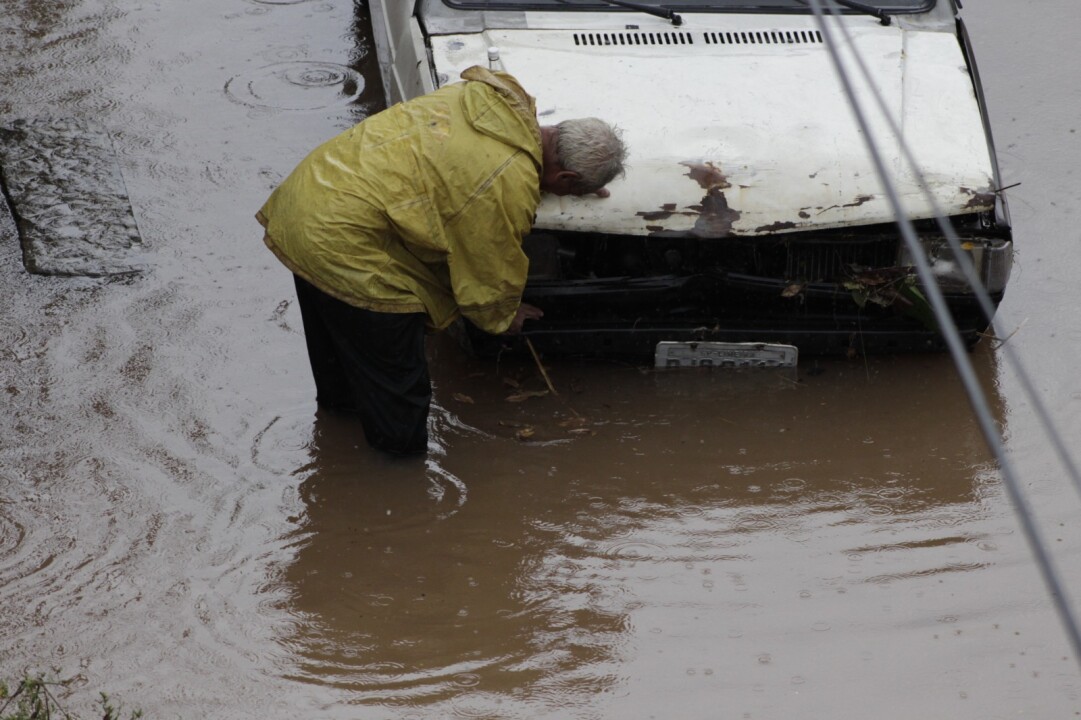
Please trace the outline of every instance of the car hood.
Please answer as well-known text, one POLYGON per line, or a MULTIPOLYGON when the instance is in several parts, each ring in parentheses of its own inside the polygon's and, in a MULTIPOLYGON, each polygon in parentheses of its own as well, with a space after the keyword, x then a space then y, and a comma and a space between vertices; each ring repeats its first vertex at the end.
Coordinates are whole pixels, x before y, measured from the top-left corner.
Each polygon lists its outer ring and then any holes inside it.
MULTIPOLYGON (((573 117, 598 116, 620 126, 630 152, 626 175, 610 184, 611 198, 545 197, 538 213, 537 226, 549 229, 641 235, 723 238, 893 221, 892 210, 825 43, 807 20, 804 25, 778 31, 774 23, 757 32, 692 31, 608 33, 564 30, 497 30, 432 38, 433 59, 440 81, 452 83, 467 66, 487 63, 488 47, 498 47, 500 63, 536 98, 541 124, 554 124, 573 117)), ((950 33, 880 26, 868 17, 846 18, 853 44, 883 98, 887 114, 880 112, 867 82, 856 82, 856 95, 867 108, 869 126, 910 218, 986 211, 994 206, 992 161, 972 81, 957 39, 950 33), (891 127, 899 128, 934 198, 923 196, 917 176, 904 162, 901 142, 891 127)), ((841 53, 853 77, 860 70, 849 50, 841 53)))

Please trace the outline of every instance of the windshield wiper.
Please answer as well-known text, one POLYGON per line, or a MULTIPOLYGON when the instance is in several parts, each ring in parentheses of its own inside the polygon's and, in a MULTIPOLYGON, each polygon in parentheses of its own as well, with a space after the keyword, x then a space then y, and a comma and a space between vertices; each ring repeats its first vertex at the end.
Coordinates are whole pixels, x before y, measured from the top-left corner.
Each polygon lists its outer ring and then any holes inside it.
MULTIPOLYGON (((855 0, 832 0, 832 2, 847 8, 855 10, 877 17, 882 25, 887 26, 891 25, 891 17, 880 8, 874 7, 855 0)), ((800 4, 808 5, 807 0, 797 0, 800 4)))
MULTIPOLYGON (((682 18, 671 9, 627 0, 596 0, 596 1, 616 6, 639 11, 651 15, 669 20, 673 25, 678 26, 682 25, 682 18)), ((558 0, 564 4, 576 4, 562 0, 558 0)))

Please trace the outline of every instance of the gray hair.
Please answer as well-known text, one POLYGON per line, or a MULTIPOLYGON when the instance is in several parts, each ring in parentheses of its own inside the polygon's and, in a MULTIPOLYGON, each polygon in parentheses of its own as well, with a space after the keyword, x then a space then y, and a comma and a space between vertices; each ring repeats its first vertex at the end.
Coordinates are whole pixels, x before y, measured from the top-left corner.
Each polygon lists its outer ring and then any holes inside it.
POLYGON ((558 130, 556 151, 560 164, 564 169, 577 173, 579 177, 574 188, 583 193, 596 192, 616 177, 625 174, 623 163, 628 155, 620 129, 598 118, 580 118, 562 121, 556 126, 558 130))

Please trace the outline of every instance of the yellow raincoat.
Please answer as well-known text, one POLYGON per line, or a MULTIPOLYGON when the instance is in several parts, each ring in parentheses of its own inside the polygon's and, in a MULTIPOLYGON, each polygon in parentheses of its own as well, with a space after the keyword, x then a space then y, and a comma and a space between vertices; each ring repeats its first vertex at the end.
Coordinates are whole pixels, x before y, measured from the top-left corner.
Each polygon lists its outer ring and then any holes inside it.
POLYGON ((323 291, 351 305, 381 312, 427 312, 431 326, 442 329, 461 314, 489 333, 506 331, 519 306, 529 266, 520 241, 530 229, 539 203, 542 148, 534 101, 511 76, 475 66, 461 73, 465 80, 380 112, 316 148, 271 195, 256 217, 266 230, 265 243, 288 268, 323 291))

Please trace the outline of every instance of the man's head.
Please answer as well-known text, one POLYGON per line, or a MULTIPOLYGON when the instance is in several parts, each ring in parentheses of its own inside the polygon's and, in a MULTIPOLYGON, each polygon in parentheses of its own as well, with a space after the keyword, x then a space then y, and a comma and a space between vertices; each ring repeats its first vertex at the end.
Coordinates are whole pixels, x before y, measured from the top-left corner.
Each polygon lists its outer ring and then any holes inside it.
POLYGON ((614 178, 623 174, 627 151, 618 129, 598 118, 583 118, 564 121, 554 126, 541 127, 544 165, 541 180, 541 190, 558 195, 582 195, 594 193, 605 197, 608 193, 603 187, 614 178))

